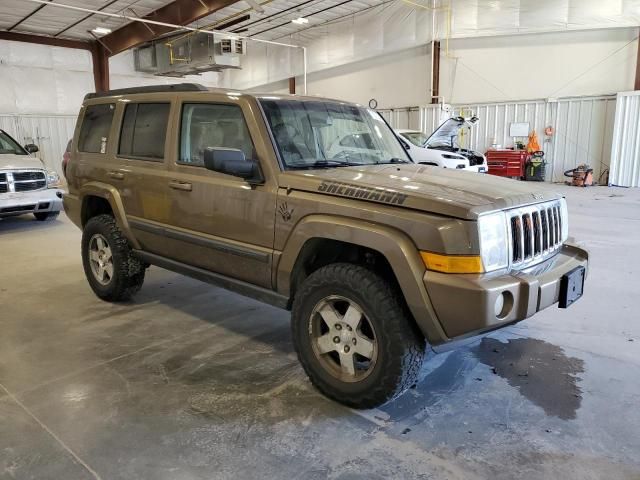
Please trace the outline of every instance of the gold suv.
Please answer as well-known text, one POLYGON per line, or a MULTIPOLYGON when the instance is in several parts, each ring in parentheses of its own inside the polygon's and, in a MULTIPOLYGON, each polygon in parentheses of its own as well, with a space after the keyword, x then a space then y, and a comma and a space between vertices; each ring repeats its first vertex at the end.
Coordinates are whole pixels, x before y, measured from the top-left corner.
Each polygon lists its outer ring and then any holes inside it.
POLYGON ((588 253, 568 241, 567 202, 560 196, 522 182, 413 163, 393 131, 376 111, 354 104, 320 98, 256 94, 206 89, 193 83, 169 86, 132 88, 88 95, 80 111, 67 168, 69 193, 63 197, 67 215, 83 230, 82 257, 87 280, 98 297, 110 301, 125 300, 141 288, 149 264, 176 271, 292 311, 292 337, 299 359, 314 385, 327 396, 354 407, 372 407, 393 399, 416 382, 427 349, 444 350, 466 338, 520 321, 553 304, 566 307, 582 296, 588 253))

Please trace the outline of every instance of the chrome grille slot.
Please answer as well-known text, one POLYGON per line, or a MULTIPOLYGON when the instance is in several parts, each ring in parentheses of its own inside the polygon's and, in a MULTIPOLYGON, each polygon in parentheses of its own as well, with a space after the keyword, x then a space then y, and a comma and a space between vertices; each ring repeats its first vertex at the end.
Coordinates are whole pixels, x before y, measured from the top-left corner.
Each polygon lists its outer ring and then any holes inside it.
POLYGON ((13 192, 26 192, 40 190, 46 188, 47 184, 45 173, 41 170, 9 170, 0 173, 0 193, 13 192))
POLYGON ((509 219, 508 223, 511 242, 511 265, 518 268, 522 268, 544 260, 552 255, 562 244, 562 224, 560 202, 555 201, 514 209, 507 212, 509 219))

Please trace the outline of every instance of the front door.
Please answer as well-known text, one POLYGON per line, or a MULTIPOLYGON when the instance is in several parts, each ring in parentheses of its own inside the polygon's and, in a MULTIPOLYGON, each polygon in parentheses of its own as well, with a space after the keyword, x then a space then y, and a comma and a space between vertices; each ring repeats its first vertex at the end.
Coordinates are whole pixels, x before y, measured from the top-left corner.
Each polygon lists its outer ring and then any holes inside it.
POLYGON ((233 103, 195 103, 183 102, 179 110, 179 133, 177 158, 171 162, 168 183, 170 201, 171 229, 167 231, 167 241, 172 243, 173 257, 179 261, 267 288, 271 287, 271 267, 274 237, 276 190, 274 179, 267 179, 264 185, 251 186, 243 179, 205 169, 203 159, 204 150, 209 147, 219 147, 239 149, 243 151, 247 161, 260 161, 241 106, 233 103))

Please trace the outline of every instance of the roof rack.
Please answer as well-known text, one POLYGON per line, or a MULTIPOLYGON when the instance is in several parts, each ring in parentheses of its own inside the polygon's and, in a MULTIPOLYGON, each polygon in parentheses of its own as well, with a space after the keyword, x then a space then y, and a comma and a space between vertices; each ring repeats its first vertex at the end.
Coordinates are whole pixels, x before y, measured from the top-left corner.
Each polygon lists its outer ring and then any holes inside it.
POLYGON ((99 93, 96 92, 85 94, 85 100, 110 96, 121 95, 144 93, 178 92, 184 92, 207 91, 207 88, 202 85, 195 83, 181 83, 177 84, 143 86, 118 89, 111 90, 99 93))

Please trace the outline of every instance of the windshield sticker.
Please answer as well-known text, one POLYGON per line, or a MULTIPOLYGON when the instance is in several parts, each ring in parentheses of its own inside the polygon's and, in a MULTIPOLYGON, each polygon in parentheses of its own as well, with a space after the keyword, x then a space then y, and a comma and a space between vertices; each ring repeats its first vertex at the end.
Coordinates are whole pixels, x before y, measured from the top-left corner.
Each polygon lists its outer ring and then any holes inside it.
POLYGON ((331 182, 323 181, 318 188, 319 192, 344 196, 359 199, 377 201, 391 204, 402 205, 409 195, 393 191, 387 191, 379 189, 364 187, 352 184, 339 182, 331 182))

